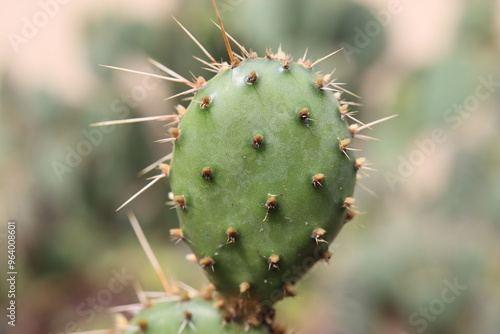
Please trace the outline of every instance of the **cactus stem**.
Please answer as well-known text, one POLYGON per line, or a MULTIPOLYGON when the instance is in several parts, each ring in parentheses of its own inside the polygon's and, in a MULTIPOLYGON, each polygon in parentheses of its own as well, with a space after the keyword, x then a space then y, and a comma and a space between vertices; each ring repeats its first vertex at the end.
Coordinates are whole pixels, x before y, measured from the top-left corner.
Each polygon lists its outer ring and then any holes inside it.
POLYGON ((323 236, 327 233, 325 232, 327 231, 322 228, 317 228, 312 232, 311 237, 316 241, 316 245, 317 244, 321 243, 319 242, 328 243, 327 241, 323 239, 323 236))
POLYGON ((314 121, 310 117, 309 109, 305 107, 300 109, 298 114, 300 122, 301 121, 302 121, 305 127, 309 127, 309 121, 314 121))
POLYGON ((325 178, 325 175, 321 173, 317 173, 319 174, 315 174, 312 178, 312 182, 311 182, 313 186, 317 188, 317 187, 321 187, 324 185, 322 184, 325 178))
POLYGON ((277 195, 268 194, 268 199, 265 204, 265 206, 267 209, 266 214, 263 220, 264 221, 266 221, 268 217, 270 210, 273 210, 277 208, 278 203, 276 199, 277 195))
POLYGON ((208 181, 210 181, 211 180, 213 176, 213 172, 212 168, 207 166, 203 168, 201 174, 202 178, 208 181))
POLYGON ((238 233, 234 227, 229 227, 225 232, 228 238, 226 242, 227 243, 235 243, 235 239, 238 233))
POLYGON ((258 77, 257 73, 255 72, 257 71, 251 71, 247 78, 246 82, 249 84, 253 84, 257 81, 258 77))
POLYGON ((279 270, 278 261, 279 263, 280 259, 278 255, 274 254, 270 256, 269 256, 268 260, 268 264, 269 264, 268 270, 275 269, 279 270))
POLYGON ((252 140, 252 145, 256 148, 260 148, 262 146, 263 142, 263 137, 262 135, 257 133, 258 134, 255 134, 252 140))
POLYGON ((211 267, 213 272, 214 270, 215 261, 210 257, 207 256, 203 258, 199 261, 199 263, 202 269, 206 270, 208 268, 206 267, 211 267))

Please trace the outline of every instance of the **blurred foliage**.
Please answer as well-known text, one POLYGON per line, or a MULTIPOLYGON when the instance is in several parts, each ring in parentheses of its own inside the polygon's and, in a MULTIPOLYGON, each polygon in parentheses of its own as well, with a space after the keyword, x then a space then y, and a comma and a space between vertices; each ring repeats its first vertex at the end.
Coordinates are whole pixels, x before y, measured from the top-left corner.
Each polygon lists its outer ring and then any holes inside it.
MULTIPOLYGON (((373 131, 383 142, 360 143, 379 171, 362 182, 380 194, 377 200, 358 189, 360 211, 369 212, 344 229, 335 244, 331 267, 316 268, 309 278, 299 285, 300 297, 279 304, 278 318, 305 333, 417 333, 421 327, 411 322, 410 316, 440 297, 446 281, 457 280, 468 287, 432 321, 427 321, 424 333, 500 333, 500 245, 500 179, 499 90, 473 110, 457 129, 453 129, 443 116, 446 111, 475 93, 479 77, 500 78, 497 15, 493 1, 460 1, 463 6, 451 50, 437 60, 422 67, 397 70, 390 99, 363 106, 357 116, 365 122, 396 113, 400 116, 373 131), (407 159, 419 146, 415 143, 430 137, 433 129, 444 129, 447 139, 392 190, 386 179, 387 170, 396 174, 401 157, 407 159)), ((111 320, 104 313, 89 321, 74 312, 78 305, 107 285, 113 269, 127 268, 148 290, 161 289, 123 213, 114 210, 146 182, 136 172, 168 152, 169 147, 151 143, 166 131, 157 123, 115 126, 60 183, 53 169, 53 161, 65 161, 68 146, 75 149, 86 138, 82 131, 91 131, 89 123, 124 117, 113 108, 114 102, 141 82, 136 75, 97 67, 97 63, 145 70, 149 56, 184 75, 207 75, 190 55, 204 55, 170 17, 171 13, 196 36, 216 59, 227 59, 219 30, 208 19, 214 17, 209 1, 182 0, 161 22, 122 16, 118 13, 82 18, 86 57, 98 83, 78 105, 68 103, 42 87, 32 90, 21 90, 7 67, 1 73, 0 167, 5 179, 2 200, 9 209, 8 214, 20 222, 19 256, 22 260, 18 302, 22 319, 30 319, 19 324, 18 333, 60 333, 69 321, 78 321, 83 328, 111 327, 111 320)), ((267 47, 277 50, 280 44, 298 60, 308 46, 311 59, 319 58, 355 39, 356 27, 363 27, 373 19, 370 9, 355 1, 293 0, 220 1, 229 6, 222 14, 228 31, 244 45, 262 55, 267 47)), ((186 247, 169 243, 168 230, 177 224, 175 213, 164 205, 169 189, 166 181, 144 193, 129 206, 135 211, 156 254, 168 272, 197 288, 205 281, 195 265, 184 262, 186 247)), ((336 66, 336 76, 352 91, 378 91, 377 82, 366 85, 370 71, 383 69, 380 61, 387 44, 387 34, 381 33, 349 61, 341 53, 320 66, 323 73, 336 66)), ((173 103, 160 101, 153 93, 142 102, 121 104, 129 118, 174 112, 173 103)), ((107 306, 136 301, 130 285, 107 306)), ((181 85, 160 85, 163 97, 182 91, 181 85)))

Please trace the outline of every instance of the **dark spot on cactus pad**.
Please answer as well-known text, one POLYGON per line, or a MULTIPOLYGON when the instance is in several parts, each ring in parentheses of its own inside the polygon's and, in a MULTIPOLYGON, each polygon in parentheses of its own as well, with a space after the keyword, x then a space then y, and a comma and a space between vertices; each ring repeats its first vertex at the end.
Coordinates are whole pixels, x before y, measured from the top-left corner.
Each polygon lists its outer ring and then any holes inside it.
POLYGON ((203 109, 207 108, 210 104, 211 102, 211 98, 209 96, 205 95, 203 96, 202 97, 200 103, 200 107, 203 109))
POLYGON ((209 267, 213 268, 212 269, 213 272, 214 270, 215 261, 210 257, 207 256, 203 258, 199 261, 199 263, 202 269, 206 270, 209 267))
POLYGON ((277 195, 268 194, 268 200, 266 201, 265 206, 267 209, 266 214, 263 221, 266 221, 268 217, 269 212, 272 210, 276 209, 278 205, 278 203, 276 199, 277 195))
POLYGON ((260 148, 263 144, 263 136, 260 134, 255 134, 255 135, 252 140, 252 145, 256 148, 260 148))
POLYGON ((175 140, 177 142, 181 134, 181 130, 177 128, 171 128, 168 130, 169 132, 175 140))
POLYGON ((299 118, 300 121, 307 127, 309 127, 309 121, 312 120, 310 117, 309 109, 304 107, 300 109, 298 114, 299 118))
POLYGON ((325 175, 321 173, 317 173, 319 174, 315 174, 312 178, 312 182, 311 182, 314 187, 321 187, 323 186, 323 182, 325 178, 325 175))
POLYGON ((317 245, 319 242, 329 243, 327 241, 323 239, 323 236, 327 233, 325 232, 327 231, 322 228, 317 228, 312 232, 311 237, 316 241, 317 245))
POLYGON ((268 270, 274 269, 279 270, 278 261, 279 263, 280 259, 278 255, 274 254, 270 256, 269 256, 268 260, 268 264, 269 264, 268 270))
POLYGON ((322 90, 324 85, 324 82, 322 77, 320 77, 315 80, 315 85, 318 90, 322 90))
POLYGON ((257 73, 255 72, 257 71, 251 71, 247 78, 246 82, 249 84, 253 84, 257 81, 258 77, 257 73))
POLYGON ((207 166, 202 169, 201 176, 206 180, 211 180, 213 176, 213 173, 212 168, 207 166))
POLYGON ((234 227, 230 227, 226 230, 226 234, 228 238, 226 243, 234 243, 237 235, 238 234, 235 228, 234 227))
POLYGON ((175 197, 174 195, 174 200, 177 204, 177 206, 184 210, 187 208, 186 197, 183 195, 176 195, 175 197))

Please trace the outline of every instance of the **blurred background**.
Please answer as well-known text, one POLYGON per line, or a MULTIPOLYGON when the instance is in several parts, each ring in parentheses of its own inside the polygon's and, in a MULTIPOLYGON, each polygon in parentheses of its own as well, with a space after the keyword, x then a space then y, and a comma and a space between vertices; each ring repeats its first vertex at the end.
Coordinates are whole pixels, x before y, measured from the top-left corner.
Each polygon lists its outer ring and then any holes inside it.
MULTIPOLYGON (((359 182, 378 194, 378 199, 362 189, 356 189, 357 206, 364 214, 345 227, 331 247, 334 253, 329 265, 318 264, 298 287, 299 297, 278 303, 278 320, 298 333, 393 334, 433 333, 438 334, 500 334, 500 1, 490 0, 273 0, 218 0, 227 31, 248 48, 263 54, 267 46, 276 51, 280 44, 298 60, 309 47, 309 57, 314 60, 342 47, 343 51, 318 66, 324 74, 336 68, 335 77, 363 98, 357 117, 365 123, 394 114, 400 116, 364 132, 382 140, 355 142, 378 171, 359 182)), ((211 77, 192 56, 205 56, 171 18, 175 15, 217 59, 227 59, 220 31, 209 21, 216 18, 208 0, 149 0, 110 1, 26 0, 18 2, 5 1, 0 4, 0 111, 0 233, 2 278, 6 275, 6 226, 9 219, 17 220, 17 327, 6 326, 3 305, 0 332, 56 334, 113 327, 113 319, 105 308, 137 301, 132 278, 151 291, 162 289, 123 212, 114 210, 147 182, 136 173, 171 150, 169 144, 153 143, 166 135, 166 128, 158 122, 91 128, 93 122, 173 113, 181 99, 162 100, 183 90, 183 86, 97 66, 101 63, 156 73, 147 58, 155 59, 187 77, 192 74, 211 77), (106 293, 111 280, 121 276, 121 285, 112 294, 106 293)), ((167 181, 156 184, 128 206, 137 216, 149 241, 168 275, 199 289, 207 282, 196 265, 185 261, 186 246, 169 241, 169 229, 178 226, 174 211, 165 206, 169 187, 167 181)), ((1 284, 0 302, 7 302, 6 284, 1 284)))

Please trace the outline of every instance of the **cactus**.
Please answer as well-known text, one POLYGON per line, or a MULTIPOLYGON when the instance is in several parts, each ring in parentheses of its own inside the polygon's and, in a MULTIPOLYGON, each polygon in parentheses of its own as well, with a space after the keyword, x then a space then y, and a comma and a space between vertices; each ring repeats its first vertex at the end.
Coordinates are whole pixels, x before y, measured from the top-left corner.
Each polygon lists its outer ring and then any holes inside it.
MULTIPOLYGON (((256 334, 266 334, 270 332, 265 328, 245 328, 234 323, 230 323, 224 319, 224 315, 215 308, 212 301, 208 301, 198 297, 181 301, 175 301, 159 302, 141 311, 127 324, 126 329, 122 334, 156 334, 179 333, 226 333, 237 334, 241 333, 256 334)), ((278 331, 271 329, 274 333, 278 333, 278 331)))
MULTIPOLYGON (((293 286, 318 261, 328 261, 331 255, 328 246, 346 222, 356 216, 353 194, 358 170, 370 168, 365 159, 353 157, 352 138, 373 139, 358 132, 391 117, 365 124, 354 118, 351 108, 359 104, 342 100, 341 93, 355 95, 335 84, 330 75, 321 75, 314 71, 314 66, 335 53, 312 62, 304 56, 296 62, 279 48, 276 54, 267 49, 264 58, 248 51, 227 34, 219 17, 219 24, 230 59, 230 63, 218 63, 183 26, 179 24, 200 47, 210 61, 199 60, 217 75, 207 81, 200 76, 191 82, 164 66, 152 61, 169 75, 162 79, 188 84, 189 89, 172 97, 194 94, 187 108, 179 106, 177 114, 124 121, 171 120, 170 137, 160 141, 173 143, 174 151, 142 171, 147 172, 157 167, 162 171, 146 187, 123 204, 119 209, 160 179, 169 177, 172 190, 170 204, 177 209, 181 227, 169 231, 173 240, 186 242, 193 251, 192 257, 206 274, 216 290, 219 313, 205 301, 197 299, 175 306, 170 302, 160 303, 139 313, 132 321, 132 328, 148 333, 170 333, 176 327, 182 332, 197 314, 204 333, 221 332, 220 323, 229 324, 223 331, 238 334, 243 327, 256 333, 266 332, 279 333, 274 324, 274 304, 285 297, 297 295, 293 286), (239 47, 241 55, 233 54, 230 39, 239 47), (351 126, 347 122, 347 117, 355 121, 351 126)), ((166 292, 179 296, 167 287, 166 292)))
POLYGON ((253 306, 248 309, 267 312, 261 306, 269 308, 282 297, 293 294, 292 287, 311 265, 328 257, 328 244, 337 234, 345 222, 351 209, 344 204, 353 194, 356 173, 355 160, 349 151, 350 132, 341 112, 341 106, 331 91, 327 90, 329 80, 317 75, 306 62, 292 63, 286 54, 279 52, 262 58, 251 57, 243 60, 236 66, 223 69, 199 89, 183 116, 177 132, 169 176, 182 231, 182 237, 193 250, 203 268, 218 291, 229 299, 244 300, 253 306), (241 284, 249 288, 241 292, 241 284))

